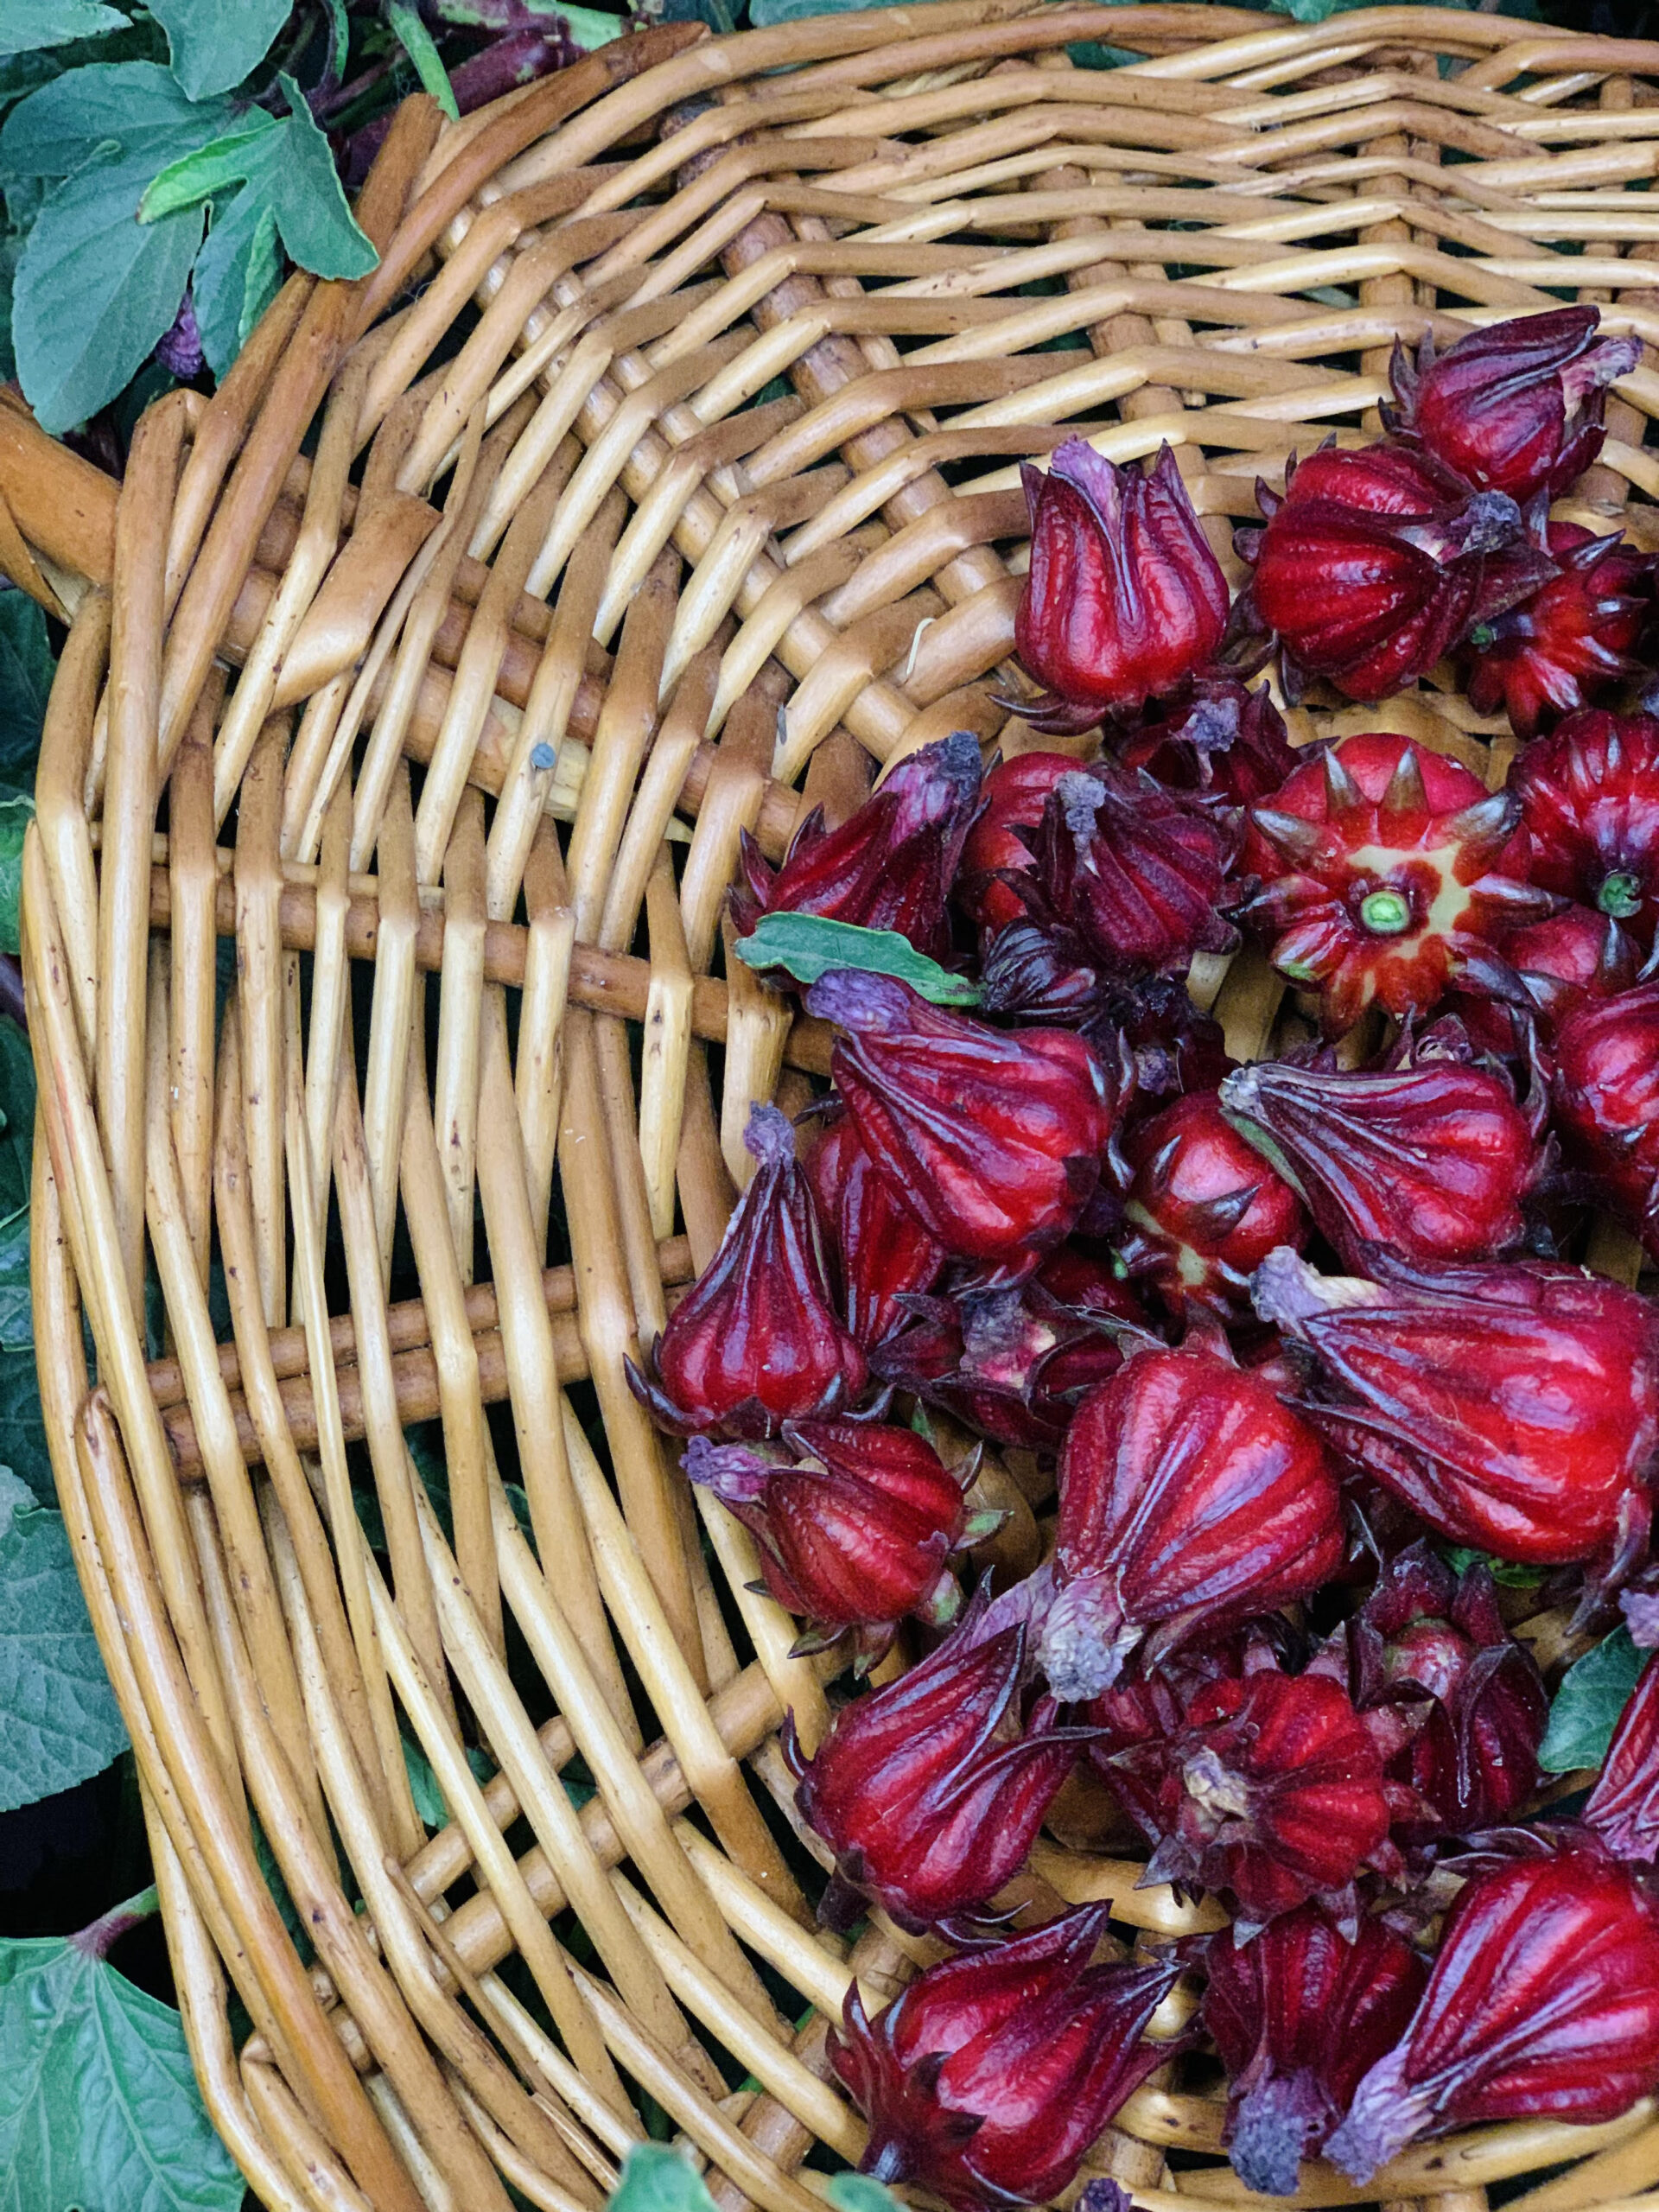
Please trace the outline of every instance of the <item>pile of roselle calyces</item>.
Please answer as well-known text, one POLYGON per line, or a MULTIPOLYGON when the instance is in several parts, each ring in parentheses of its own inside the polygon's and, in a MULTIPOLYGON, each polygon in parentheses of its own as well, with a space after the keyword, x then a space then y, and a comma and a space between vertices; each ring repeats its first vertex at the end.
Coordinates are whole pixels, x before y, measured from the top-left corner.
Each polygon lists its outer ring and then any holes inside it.
POLYGON ((1235 602, 1171 454, 1121 468, 1076 440, 1027 476, 1033 540, 1018 652, 1044 696, 1016 712, 1067 747, 992 760, 961 734, 903 758, 849 820, 808 819, 776 871, 750 848, 733 913, 745 957, 835 1029, 831 1089, 798 1123, 757 1105, 747 1134, 756 1168, 714 1262, 673 1313, 635 1388, 703 1484, 755 1533, 769 1592, 846 1663, 834 1726, 809 1759, 789 1736, 800 1815, 836 1866, 822 1910, 843 1928, 874 1908, 949 1948, 874 2019, 850 1994, 833 2064, 870 2123, 866 2170, 968 2207, 1052 2199, 1129 2094, 1179 2049, 1213 2049, 1230 2080, 1226 2142, 1247 2186, 1283 2196, 1315 2152, 1363 2183, 1410 2142, 1482 2121, 1612 2120, 1659 2082, 1659 1657, 1649 1661, 1590 1796, 1548 1802, 1537 1758, 1549 1698, 1520 1625, 1546 1610, 1583 1648, 1626 1618, 1638 1644, 1659 1644, 1651 1530, 1659 1452, 1659 1306, 1580 1264, 1593 1211, 1659 1249, 1659 716, 1642 711, 1656 560, 1548 514, 1600 448, 1603 389, 1637 358, 1586 306, 1491 327, 1397 367, 1382 442, 1306 454, 1236 543, 1250 581, 1235 602), (1147 1879, 1220 1901, 1225 1932, 1127 1954, 1103 1904, 1046 1917, 1024 1866, 1056 1808, 1099 1850, 1150 1847, 1147 1879), (1434 672, 1522 740, 1503 791, 1406 735, 1363 732, 1293 749, 1276 699, 1376 702, 1434 672), (1195 958, 1255 942, 1295 995, 1278 1058, 1237 1066, 1187 987, 1195 958))

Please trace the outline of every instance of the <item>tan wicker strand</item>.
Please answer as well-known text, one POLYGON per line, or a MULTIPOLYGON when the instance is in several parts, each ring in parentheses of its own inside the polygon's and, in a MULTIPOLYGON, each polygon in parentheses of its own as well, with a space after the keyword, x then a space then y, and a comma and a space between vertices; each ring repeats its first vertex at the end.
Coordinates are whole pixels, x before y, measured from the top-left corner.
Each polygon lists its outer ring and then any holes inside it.
MULTIPOLYGON (((811 2212, 813 2145, 855 2158, 863 2129, 829 2066, 829 2025, 854 1977, 874 2007, 938 1948, 874 1919, 854 1947, 816 1927, 803 1887, 823 1847, 800 1826, 777 1736, 786 1712, 810 1751, 831 1721, 836 1658, 799 1655, 745 1529, 682 1475, 625 1377, 713 1252, 751 1166, 741 1138, 753 1102, 810 1103, 834 1040, 736 959, 724 904, 747 835, 775 861, 810 804, 843 819, 884 765, 954 729, 1027 750, 1012 627, 1029 550, 1018 466, 1077 435, 1122 461, 1171 444, 1218 555, 1294 454, 1370 435, 1392 349, 1576 296, 1658 347, 1659 46, 1568 35, 1484 11, 1386 6, 1306 25, 1224 7, 943 0, 817 16, 721 40, 675 23, 636 34, 454 125, 420 99, 400 112, 358 207, 381 265, 355 285, 290 278, 213 397, 175 393, 143 419, 121 488, 0 404, 0 567, 73 619, 49 709, 24 871, 25 977, 40 1090, 33 1293, 47 1426, 73 1551, 136 1751, 187 2032, 212 2115, 273 2212, 416 2212, 422 2203, 592 2212, 644 2127, 628 2085, 647 2091, 702 2160, 721 2211, 811 2212), (304 1967, 257 1872, 253 1813, 317 1943, 304 1967), (447 1808, 434 1828, 417 1810, 416 1769, 447 1808), (149 1301, 165 1315, 164 1357, 146 1360, 149 1301), (1139 57, 1093 69, 1081 41, 1139 57), (231 1992, 254 2029, 232 2050, 231 1992)), ((1294 2203, 1484 2212, 1487 2188, 1529 2176, 1527 2212, 1645 2212, 1659 2183, 1659 2132, 1646 2105, 1599 2128, 1521 2122, 1414 2147, 1363 2191, 1310 2162, 1294 2203)), ((1128 2103, 1089 2160, 1152 2212, 1247 2198, 1219 2152, 1219 2101, 1179 2056, 1128 2103)), ((1025 1923, 1106 1898, 1121 1955, 1221 1924, 1220 1907, 1147 1887, 1118 1840, 1059 1825, 1004 1900, 1025 1923)), ((1557 512, 1659 548, 1653 351, 1611 397, 1601 461, 1557 512)), ((1376 710, 1313 696, 1293 734, 1401 730, 1502 785, 1514 743, 1440 672, 1376 710)), ((1286 1048, 1307 1026, 1259 950, 1197 962, 1189 986, 1241 1059, 1286 1048)), ((994 1454, 974 1494, 1013 1515, 982 1556, 1025 1573, 1049 1537, 1052 1476, 994 1454)), ((1584 1647, 1555 1611, 1517 1624, 1550 1673, 1584 1647)), ((1597 1222, 1584 1256, 1627 1282, 1643 1263, 1624 1230, 1597 1222)))

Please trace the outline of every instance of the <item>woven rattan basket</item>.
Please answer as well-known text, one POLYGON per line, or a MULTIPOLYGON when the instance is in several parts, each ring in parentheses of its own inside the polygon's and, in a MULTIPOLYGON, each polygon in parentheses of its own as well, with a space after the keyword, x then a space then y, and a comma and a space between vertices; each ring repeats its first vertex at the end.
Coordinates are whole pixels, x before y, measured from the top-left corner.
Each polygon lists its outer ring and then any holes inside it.
MULTIPOLYGON (((809 1749, 825 1728, 830 1662, 790 1656, 796 1625, 757 1594, 752 1541, 704 1491, 693 1497, 623 1376, 721 1234, 751 1101, 806 1103, 830 1039, 722 953, 722 904, 745 826, 776 856, 805 801, 844 815, 880 765, 958 728, 1013 751, 1034 741, 1004 707, 1027 525, 1016 464, 1079 432, 1119 460, 1172 443, 1219 553, 1292 449, 1370 435, 1391 345, 1580 297, 1659 345, 1659 51, 1449 9, 1382 8, 1310 26, 1221 8, 945 0, 711 40, 688 24, 649 29, 447 129, 425 99, 401 110, 358 208, 382 262, 357 285, 291 278, 214 397, 175 391, 143 418, 120 489, 0 406, 0 562, 73 625, 49 711, 24 874, 25 980, 41 1103, 35 1162, 34 1311, 51 1454, 88 1602, 134 1743, 185 2024, 212 2117, 271 2212, 477 2212, 599 2207, 650 2098, 701 2156, 721 2203, 803 2212, 863 2133, 825 2067, 826 2024, 855 1973, 876 2005, 929 1950, 877 1918, 853 1947, 815 1929, 777 1732, 789 1707, 809 1749), (410 1459, 407 1429, 441 1423, 454 1552, 410 1459), (428 1833, 402 1742, 418 1746, 454 1818, 428 1833), (261 1863, 278 1868, 304 1934, 296 1948, 261 1863)), ((1414 2150, 1366 2192, 1310 2164, 1299 2202, 1431 2202, 1466 2212, 1522 2176, 1526 2212, 1658 2202, 1659 2117, 1646 2105, 1609 2126, 1510 2126, 1414 2150)), ((1174 2065, 1131 2100, 1090 2160, 1156 2212, 1246 2196, 1219 2155, 1219 2090, 1174 2065)), ((1561 512, 1659 549, 1658 376, 1639 368, 1612 398, 1604 455, 1561 512)), ((1109 1897, 1125 1942, 1217 1924, 1116 1860, 1069 1847, 1061 1821, 1019 1890, 1029 1915, 1109 1897)), ((1443 685, 1375 709, 1299 712, 1295 734, 1392 727, 1503 779, 1510 741, 1443 685)), ((1258 954, 1194 973, 1240 1059, 1306 1034, 1258 954)), ((1019 1515, 999 1541, 1031 1564, 1044 1493, 988 1471, 1019 1515)), ((1522 1625, 1547 1668, 1569 1650, 1560 1616, 1522 1625)), ((1602 1230, 1592 1258, 1634 1281, 1636 1248, 1602 1230)))

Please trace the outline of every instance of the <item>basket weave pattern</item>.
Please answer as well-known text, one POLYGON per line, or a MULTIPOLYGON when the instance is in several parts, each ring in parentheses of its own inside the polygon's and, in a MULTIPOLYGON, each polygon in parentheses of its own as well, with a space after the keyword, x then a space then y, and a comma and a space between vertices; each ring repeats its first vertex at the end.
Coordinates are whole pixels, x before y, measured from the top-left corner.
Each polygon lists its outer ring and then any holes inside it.
MULTIPOLYGON (((1292 451, 1374 429, 1390 346, 1580 297, 1658 346, 1659 51, 1471 13, 1386 7, 1308 27, 1220 8, 948 0, 711 40, 666 25, 442 130, 429 101, 402 110, 358 208, 382 265, 358 285, 291 278, 213 398, 175 391, 144 416, 120 493, 0 409, 0 563, 73 623, 49 712, 25 868, 24 970, 40 1084, 33 1292, 46 1425, 83 1584, 135 1747, 186 2028, 213 2119, 271 2212, 507 2212, 506 2183, 549 2212, 598 2208, 641 2123, 624 2076, 693 2144, 723 2205, 813 2212, 815 2143, 855 2161, 863 2125, 826 2074, 826 2026, 855 1974, 874 2008, 933 1949, 874 1918, 853 1947, 817 1930, 783 1843, 793 1797, 775 1734, 790 1708, 809 1751, 827 1726, 831 1662, 791 1656, 797 1626, 762 1594, 752 1540, 705 1491, 692 1495, 623 1376, 717 1243, 747 1168, 741 1134, 756 1099, 799 1110, 828 1067, 829 1034, 723 955, 723 904, 744 827, 776 858, 805 804, 844 817, 879 766, 959 728, 1014 752, 1039 741, 996 700, 1031 690, 1008 660, 1027 540, 1017 463, 1079 433, 1118 461, 1172 445, 1219 555, 1292 451), (430 1503, 404 1432, 441 1423, 449 1522, 430 1503), (453 1817, 429 1834, 403 1744, 417 1746, 453 1817), (1089 40, 1144 57, 1113 70, 1075 66, 1089 40), (297 1910, 298 1946, 260 1872, 266 1853, 297 1910)), ((1659 2120, 1647 2106, 1605 2127, 1514 2125, 1414 2150, 1364 2191, 1311 2163, 1298 2202, 1484 2205, 1485 2185, 1548 2168, 1526 2212, 1658 2202, 1659 2120)), ((1247 2197, 1219 2155, 1219 2093, 1173 2065, 1133 2098, 1090 2159, 1155 2212, 1247 2197)), ((1603 458, 1558 512, 1659 550, 1658 459, 1643 442, 1659 377, 1639 367, 1611 399, 1603 458)), ((1109 1897, 1125 1946, 1219 1921, 1055 1838, 1018 1887, 1029 1914, 1109 1897)), ((1503 782, 1509 737, 1434 683, 1376 709, 1299 710, 1294 734, 1394 728, 1503 782)), ((1246 1060, 1306 1034, 1259 954, 1198 960, 1192 985, 1246 1060)), ((1029 1566, 1046 1505, 1030 1470, 991 1470, 1029 1566)), ((1521 1625, 1546 1667, 1568 1654, 1560 1618, 1521 1625)), ((1601 1230, 1593 1257, 1633 1281, 1635 1247, 1601 1230)))

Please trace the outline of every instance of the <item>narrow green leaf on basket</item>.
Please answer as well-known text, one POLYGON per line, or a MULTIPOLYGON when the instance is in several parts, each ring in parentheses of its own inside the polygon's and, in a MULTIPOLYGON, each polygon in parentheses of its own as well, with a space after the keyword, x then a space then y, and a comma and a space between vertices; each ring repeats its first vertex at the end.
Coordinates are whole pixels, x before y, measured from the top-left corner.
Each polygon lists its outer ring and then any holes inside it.
POLYGON ((117 1933, 155 1910, 153 1891, 74 1937, 0 1942, 0 2203, 42 2212, 239 2212, 245 2185, 213 2127, 196 2085, 178 2012, 132 1985, 103 1955, 117 1933))
MULTIPOLYGON (((60 1511, 39 1503, 32 1488, 8 1467, 0 1466, 0 1812, 57 1794, 103 1771, 119 1754, 128 1740, 88 1618, 60 1511)), ((0 2174, 4 2171, 5 2094, 0 2088, 0 2174)), ((0 2183, 0 2203, 46 2202, 10 2196, 0 2183)))
POLYGON ((780 911, 763 915, 753 933, 737 941, 738 957, 756 970, 782 968, 798 982, 810 984, 831 970, 851 969, 896 977, 936 1004, 969 1005, 978 1002, 978 987, 918 951, 900 932, 868 929, 816 915, 780 911))
POLYGON ((126 28, 127 19, 115 9, 101 3, 101 0, 7 0, 0 12, 0 56, 41 50, 84 38, 101 36, 126 28))
POLYGON ((405 0, 389 0, 387 16, 390 26, 416 69, 423 89, 436 100, 450 120, 459 120, 459 111, 454 93, 438 50, 416 10, 405 0))
POLYGON ((1568 1669, 1554 1700, 1539 1760, 1545 1772, 1561 1773, 1599 1767, 1605 1760, 1617 1721, 1635 1686, 1646 1656, 1634 1643, 1626 1628, 1619 1627, 1568 1669))
POLYGON ((216 378, 223 378, 280 287, 283 269, 275 209, 245 190, 213 210, 208 235, 197 258, 192 278, 194 303, 204 353, 216 378))
POLYGON ((172 69, 190 97, 197 99, 231 91, 263 60, 290 13, 290 0, 148 0, 149 10, 166 31, 172 69))

